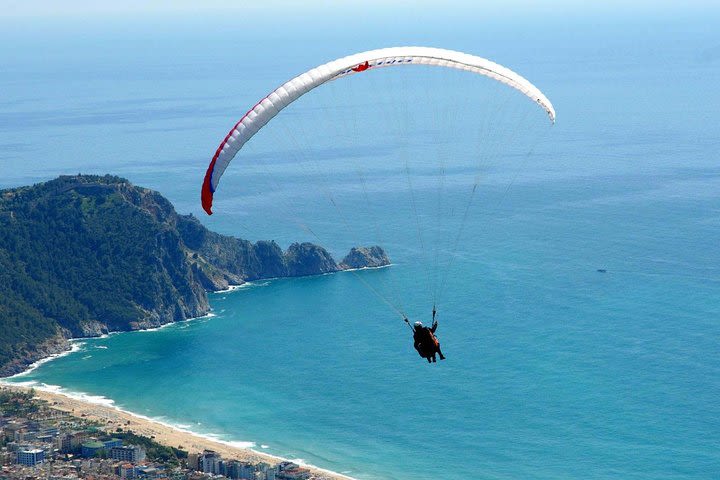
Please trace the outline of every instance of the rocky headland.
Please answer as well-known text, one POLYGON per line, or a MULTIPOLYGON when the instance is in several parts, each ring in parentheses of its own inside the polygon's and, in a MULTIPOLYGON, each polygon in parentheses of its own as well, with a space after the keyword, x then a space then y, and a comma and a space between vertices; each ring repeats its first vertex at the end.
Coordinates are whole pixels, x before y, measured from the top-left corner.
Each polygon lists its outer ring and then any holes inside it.
POLYGON ((0 377, 20 372, 34 361, 69 348, 68 338, 96 336, 109 332, 150 328, 207 314, 210 309, 207 293, 258 279, 314 275, 353 269, 389 265, 389 260, 381 247, 356 247, 339 263, 323 247, 310 243, 294 243, 284 250, 274 241, 253 242, 212 232, 191 215, 178 214, 170 202, 157 192, 133 185, 126 180, 115 176, 68 175, 42 184, 0 191, 0 361, 0 377))

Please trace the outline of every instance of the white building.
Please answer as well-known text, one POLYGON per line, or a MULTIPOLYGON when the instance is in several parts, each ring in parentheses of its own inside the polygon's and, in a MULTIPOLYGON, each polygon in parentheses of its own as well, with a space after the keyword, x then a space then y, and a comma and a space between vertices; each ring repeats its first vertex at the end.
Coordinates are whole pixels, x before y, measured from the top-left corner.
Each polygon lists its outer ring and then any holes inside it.
POLYGON ((17 453, 17 463, 23 465, 32 467, 43 463, 45 458, 45 454, 44 450, 38 449, 20 449, 17 453))
POLYGON ((129 446, 113 446, 110 450, 110 457, 114 460, 121 461, 125 461, 133 463, 138 463, 144 460, 146 455, 145 449, 140 446, 131 445, 129 446))
POLYGON ((221 455, 213 451, 206 450, 200 457, 198 461, 198 469, 204 473, 211 473, 217 475, 221 473, 221 468, 222 460, 221 455))

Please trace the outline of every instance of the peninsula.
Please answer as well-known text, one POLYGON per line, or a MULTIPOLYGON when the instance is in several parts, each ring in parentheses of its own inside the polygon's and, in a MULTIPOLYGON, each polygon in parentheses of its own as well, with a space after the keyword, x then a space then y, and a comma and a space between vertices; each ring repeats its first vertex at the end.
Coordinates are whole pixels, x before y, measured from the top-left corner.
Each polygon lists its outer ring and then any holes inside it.
POLYGON ((207 293, 259 279, 313 275, 390 264, 381 247, 356 247, 339 263, 323 247, 309 243, 293 243, 285 252, 275 241, 250 241, 211 232, 192 216, 178 214, 170 202, 157 192, 133 185, 126 180, 115 176, 76 175, 63 176, 48 182, 0 191, 0 332, 0 377, 18 373, 37 360, 68 349, 70 338, 96 336, 110 332, 144 329, 206 315, 210 309, 207 293))

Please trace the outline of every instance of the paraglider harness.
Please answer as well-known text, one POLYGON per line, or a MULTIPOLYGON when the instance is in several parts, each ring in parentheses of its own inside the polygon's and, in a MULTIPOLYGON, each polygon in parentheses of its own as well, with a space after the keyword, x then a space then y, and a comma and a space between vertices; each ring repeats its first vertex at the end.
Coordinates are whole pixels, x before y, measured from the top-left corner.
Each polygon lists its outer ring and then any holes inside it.
POLYGON ((427 337, 421 340, 416 339, 419 333, 410 323, 408 318, 404 316, 404 320, 412 330, 415 343, 415 347, 421 357, 428 359, 438 352, 440 348, 438 339, 434 334, 433 330, 435 329, 437 324, 436 315, 437 312, 435 306, 433 306, 432 317, 432 327, 420 327, 425 330, 424 333, 427 337))

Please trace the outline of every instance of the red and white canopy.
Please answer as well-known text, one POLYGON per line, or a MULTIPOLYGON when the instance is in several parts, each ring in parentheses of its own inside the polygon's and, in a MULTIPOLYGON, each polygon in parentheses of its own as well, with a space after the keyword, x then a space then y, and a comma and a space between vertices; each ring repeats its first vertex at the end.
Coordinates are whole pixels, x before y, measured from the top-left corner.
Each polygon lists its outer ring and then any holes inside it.
POLYGON ((319 66, 301 74, 280 86, 262 99, 239 120, 222 141, 211 161, 204 179, 201 196, 203 208, 208 214, 212 214, 213 195, 225 170, 240 149, 263 127, 284 108, 311 90, 332 80, 362 72, 369 69, 409 65, 425 65, 459 69, 486 76, 516 89, 536 103, 547 112, 551 122, 555 122, 555 112, 551 103, 543 93, 526 79, 511 70, 484 58, 456 51, 424 47, 394 47, 363 52, 338 59, 319 66))

